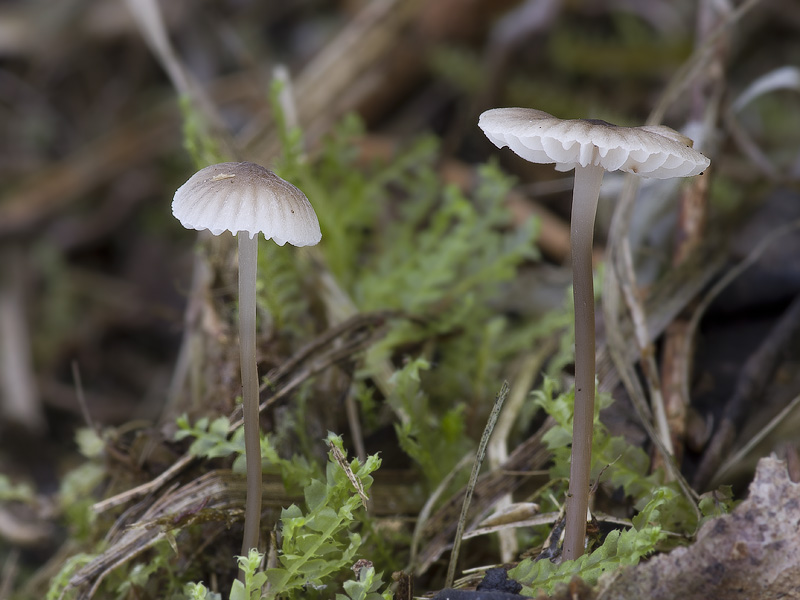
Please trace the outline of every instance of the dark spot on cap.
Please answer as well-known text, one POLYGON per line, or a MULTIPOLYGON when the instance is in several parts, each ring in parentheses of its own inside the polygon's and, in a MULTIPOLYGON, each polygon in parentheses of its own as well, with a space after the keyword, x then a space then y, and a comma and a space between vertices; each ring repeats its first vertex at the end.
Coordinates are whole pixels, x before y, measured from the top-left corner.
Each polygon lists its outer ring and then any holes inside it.
POLYGON ((616 125, 600 119, 584 119, 585 122, 590 123, 594 125, 597 125, 609 127, 617 127, 616 125))

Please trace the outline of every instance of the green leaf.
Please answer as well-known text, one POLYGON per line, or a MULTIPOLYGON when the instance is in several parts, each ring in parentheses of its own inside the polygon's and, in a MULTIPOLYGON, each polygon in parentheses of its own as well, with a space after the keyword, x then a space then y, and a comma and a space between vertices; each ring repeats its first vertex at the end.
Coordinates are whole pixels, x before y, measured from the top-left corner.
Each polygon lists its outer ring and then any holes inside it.
MULTIPOLYGON (((529 558, 521 563, 509 574, 525 586, 524 594, 534 595, 539 591, 551 594, 558 583, 567 583, 572 576, 578 575, 590 585, 594 584, 602 573, 611 571, 623 565, 632 565, 655 550, 665 538, 667 530, 692 532, 695 528, 696 518, 684 495, 678 492, 676 484, 664 485, 662 473, 649 473, 649 458, 641 449, 631 446, 621 437, 610 436, 599 420, 599 409, 609 404, 611 398, 606 395, 599 395, 594 431, 592 453, 592 476, 595 480, 602 474, 602 483, 621 490, 640 511, 633 517, 631 529, 610 532, 600 547, 574 561, 566 561, 556 566, 548 560, 535 561, 529 558)), ((543 437, 553 454, 553 465, 550 470, 552 481, 566 481, 569 471, 573 393, 558 394, 556 381, 546 378, 542 389, 534 393, 534 402, 557 420, 557 424, 543 437)))
POLYGON ((346 595, 340 594, 336 594, 336 600, 388 600, 392 598, 391 592, 387 591, 382 594, 378 593, 378 589, 382 586, 381 575, 375 573, 374 567, 370 566, 361 568, 358 579, 346 581, 343 585, 346 595))
MULTIPOLYGON (((189 600, 221 600, 221 595, 218 593, 209 591, 202 583, 192 583, 194 582, 185 584, 183 592, 189 600)), ((230 598, 233 598, 233 590, 230 598)))
POLYGON ((325 484, 318 480, 313 480, 305 491, 305 496, 306 504, 311 511, 315 510, 318 508, 323 506, 326 500, 328 492, 325 484))
MULTIPOLYGON (((353 484, 334 457, 331 450, 326 471, 326 481, 314 480, 306 487, 306 509, 293 505, 283 510, 281 518, 282 538, 279 559, 281 567, 267 570, 266 576, 270 584, 270 598, 291 596, 306 585, 316 586, 323 585, 328 577, 350 565, 361 544, 361 537, 350 530, 355 521, 354 512, 361 506, 360 499, 353 489, 353 484)), ((349 462, 354 476, 366 491, 372 483, 371 473, 380 466, 380 459, 371 456, 363 465, 356 460, 349 462)), ((328 443, 337 448, 340 454, 344 456, 343 442, 338 436, 329 435, 328 443)))

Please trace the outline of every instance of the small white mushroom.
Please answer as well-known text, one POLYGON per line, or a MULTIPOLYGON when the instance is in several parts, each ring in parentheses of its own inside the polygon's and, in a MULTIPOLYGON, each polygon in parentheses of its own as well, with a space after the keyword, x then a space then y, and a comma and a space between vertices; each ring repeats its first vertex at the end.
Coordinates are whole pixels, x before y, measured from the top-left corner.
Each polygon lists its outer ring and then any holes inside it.
POLYGON ((542 111, 523 108, 502 108, 485 111, 479 118, 479 126, 491 141, 500 148, 507 146, 522 158, 535 163, 554 163, 557 171, 575 170, 571 224, 571 245, 575 315, 575 401, 573 429, 573 440, 564 547, 564 559, 571 560, 583 555, 589 492, 594 407, 595 371, 594 297, 592 275, 592 252, 594 221, 604 171, 619 170, 645 177, 661 179, 692 176, 702 173, 710 163, 709 159, 692 149, 692 140, 665 126, 621 127, 599 120, 562 120, 542 111))
POLYGON ((260 525, 262 481, 259 424, 258 379, 256 359, 256 285, 258 232, 282 246, 287 242, 295 246, 316 245, 321 239, 319 223, 312 205, 300 190, 263 167, 249 162, 232 162, 212 165, 200 170, 176 191, 172 205, 173 214, 187 229, 208 230, 215 236, 227 231, 237 236, 239 247, 239 327, 247 488, 242 556, 247 556, 251 548, 257 548, 260 525))
POLYGON ((266 239, 272 239, 281 247, 287 242, 295 246, 316 245, 321 239, 319 224, 313 208, 307 198, 298 188, 261 166, 250 162, 232 162, 212 165, 200 170, 176 191, 172 206, 173 214, 187 229, 208 230, 216 236, 227 230, 232 233, 247 232, 252 239, 258 233, 263 233, 266 239))

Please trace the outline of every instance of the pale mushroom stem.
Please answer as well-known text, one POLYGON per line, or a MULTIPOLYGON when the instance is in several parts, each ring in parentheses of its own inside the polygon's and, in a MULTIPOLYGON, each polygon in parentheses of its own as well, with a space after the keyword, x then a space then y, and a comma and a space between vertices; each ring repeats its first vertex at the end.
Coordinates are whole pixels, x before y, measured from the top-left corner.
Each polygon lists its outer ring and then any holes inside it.
POLYGON ((237 236, 239 249, 239 323, 240 357, 242 384, 242 401, 247 486, 242 556, 247 556, 250 550, 258 547, 260 524, 262 493, 262 480, 259 419, 258 378, 256 359, 256 282, 258 243, 258 236, 251 237, 247 232, 239 232, 237 236))
POLYGON ((575 324, 575 388, 573 434, 569 487, 566 503, 566 519, 563 558, 567 560, 578 559, 584 552, 588 505, 591 463, 591 451, 594 415, 595 375, 595 331, 592 257, 594 224, 604 168, 591 165, 586 167, 576 166, 575 171, 571 225, 571 248, 573 275, 574 314, 575 324))

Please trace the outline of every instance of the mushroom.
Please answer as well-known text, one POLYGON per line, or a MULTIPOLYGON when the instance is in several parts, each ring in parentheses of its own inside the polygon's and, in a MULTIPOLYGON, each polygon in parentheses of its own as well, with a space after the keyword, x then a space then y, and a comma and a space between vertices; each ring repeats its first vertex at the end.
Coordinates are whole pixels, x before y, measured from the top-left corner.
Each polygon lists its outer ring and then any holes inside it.
POLYGON ((258 379, 256 359, 256 283, 258 240, 256 236, 259 232, 281 246, 288 242, 295 246, 315 245, 322 239, 319 224, 313 207, 301 191, 265 168, 250 162, 231 162, 212 165, 198 171, 176 191, 172 205, 173 214, 187 229, 208 230, 215 236, 227 230, 238 237, 239 279, 239 331, 247 487, 242 555, 247 556, 251 548, 257 548, 260 526, 262 483, 259 418, 258 379))
POLYGON ((584 553, 590 477, 595 385, 595 334, 592 265, 593 229, 603 172, 619 170, 645 177, 661 179, 693 176, 701 173, 710 163, 709 159, 691 148, 692 140, 665 126, 620 127, 601 120, 562 120, 542 111, 523 108, 500 108, 486 111, 479 117, 479 126, 497 147, 507 146, 522 158, 535 163, 554 163, 557 171, 575 170, 571 224, 571 246, 575 316, 575 394, 572 450, 563 555, 566 560, 576 559, 584 553))

